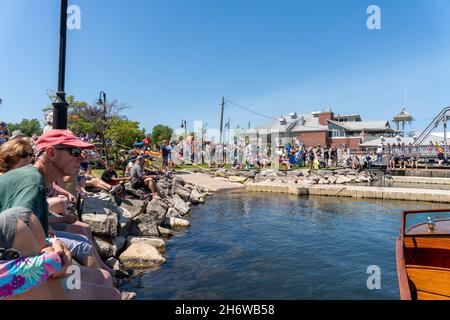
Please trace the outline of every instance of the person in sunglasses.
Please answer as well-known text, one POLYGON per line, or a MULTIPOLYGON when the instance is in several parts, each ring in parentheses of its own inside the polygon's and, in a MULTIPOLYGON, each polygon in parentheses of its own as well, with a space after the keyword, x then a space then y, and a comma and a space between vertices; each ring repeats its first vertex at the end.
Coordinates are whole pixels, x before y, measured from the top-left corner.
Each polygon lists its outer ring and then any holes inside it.
MULTIPOLYGON (((38 153, 35 165, 30 165, 10 171, 0 177, 0 213, 11 208, 25 208, 29 210, 37 216, 42 226, 43 231, 46 237, 50 235, 49 230, 48 219, 49 211, 46 197, 47 189, 51 189, 56 181, 66 176, 76 174, 83 158, 82 153, 82 149, 93 149, 93 145, 83 142, 67 130, 50 130, 42 135, 36 142, 35 146, 38 153)), ((117 297, 118 291, 112 287, 113 283, 113 279, 111 273, 105 270, 98 268, 83 268, 81 276, 92 280, 101 290, 98 292, 105 292, 105 298, 110 298, 117 297)), ((69 251, 70 240, 69 242, 62 242, 65 250, 69 251)), ((80 248, 89 247, 82 243, 81 247, 76 245, 76 248, 80 248)))
POLYGON ((11 140, 3 144, 0 148, 0 174, 3 174, 9 171, 14 169, 23 167, 31 164, 34 159, 35 155, 33 151, 32 147, 27 141, 18 139, 19 140, 11 140))

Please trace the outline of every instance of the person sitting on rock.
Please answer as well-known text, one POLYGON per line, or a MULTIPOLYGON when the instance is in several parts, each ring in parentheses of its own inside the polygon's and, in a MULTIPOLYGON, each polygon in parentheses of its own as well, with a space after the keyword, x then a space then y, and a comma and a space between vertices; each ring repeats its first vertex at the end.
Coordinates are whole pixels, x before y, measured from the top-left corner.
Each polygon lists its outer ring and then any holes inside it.
MULTIPOLYGON (((74 170, 78 170, 79 162, 82 158, 80 149, 84 147, 90 147, 90 145, 80 141, 72 134, 66 130, 50 130, 37 141, 36 145, 39 155, 34 166, 29 165, 18 169, 12 170, 0 177, 0 212, 8 209, 18 207, 25 208, 37 216, 41 224, 45 236, 54 236, 55 232, 48 226, 48 205, 46 201, 46 189, 52 186, 55 181, 64 176, 72 174, 74 170)), ((77 235, 73 234, 69 239, 59 236, 65 249, 75 255, 80 253, 80 259, 88 265, 94 266, 101 261, 96 260, 100 257, 94 255, 96 251, 85 242, 75 239, 77 235)), ((107 283, 113 284, 112 277, 109 271, 100 269, 101 268, 85 268, 82 277, 89 277, 101 285, 111 286, 107 283)))
POLYGON ((130 181, 132 177, 125 177, 119 178, 116 171, 115 170, 115 163, 111 161, 108 164, 107 170, 103 171, 101 179, 103 179, 101 180, 112 186, 122 185, 123 186, 125 182, 130 181))
POLYGON ((153 199, 159 199, 166 197, 159 192, 156 182, 156 178, 149 175, 144 175, 144 158, 141 156, 137 156, 136 162, 133 166, 130 171, 131 177, 131 187, 134 189, 139 189, 146 188, 152 192, 153 199))

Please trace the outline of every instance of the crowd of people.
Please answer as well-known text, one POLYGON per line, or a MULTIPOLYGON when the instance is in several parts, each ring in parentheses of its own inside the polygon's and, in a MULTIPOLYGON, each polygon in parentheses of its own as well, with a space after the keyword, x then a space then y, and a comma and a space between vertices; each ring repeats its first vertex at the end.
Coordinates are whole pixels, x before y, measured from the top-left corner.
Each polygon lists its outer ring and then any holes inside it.
POLYGON ((130 169, 126 176, 118 177, 115 162, 109 162, 100 177, 94 177, 91 173, 89 158, 95 148, 93 144, 83 141, 68 130, 48 130, 39 137, 26 137, 20 132, 14 132, 2 141, 0 148, 0 299, 105 299, 109 300, 132 299, 136 295, 132 292, 121 292, 118 288, 128 280, 132 270, 113 269, 102 260, 96 248, 89 225, 80 221, 79 208, 82 199, 95 190, 102 190, 113 195, 117 202, 126 197, 152 198, 157 199, 164 198, 157 186, 157 180, 169 172, 146 168, 143 155, 129 157, 130 169), (80 276, 78 287, 74 290, 68 285, 71 274, 70 270, 74 267, 78 268, 80 276))

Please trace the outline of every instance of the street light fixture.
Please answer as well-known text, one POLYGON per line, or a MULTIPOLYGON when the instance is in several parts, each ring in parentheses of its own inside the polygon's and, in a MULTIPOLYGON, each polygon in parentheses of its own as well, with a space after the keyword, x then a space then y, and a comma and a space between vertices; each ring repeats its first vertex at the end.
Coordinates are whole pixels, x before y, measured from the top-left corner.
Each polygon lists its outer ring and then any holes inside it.
POLYGON ((187 136, 187 124, 186 120, 182 120, 181 125, 180 127, 185 129, 185 133, 187 136))

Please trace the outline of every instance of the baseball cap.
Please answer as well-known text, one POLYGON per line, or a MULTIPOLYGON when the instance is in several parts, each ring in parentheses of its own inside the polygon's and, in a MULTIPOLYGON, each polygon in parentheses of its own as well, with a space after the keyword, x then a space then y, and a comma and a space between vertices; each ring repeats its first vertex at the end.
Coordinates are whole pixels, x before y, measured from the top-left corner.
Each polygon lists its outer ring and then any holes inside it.
POLYGON ((94 145, 84 142, 75 136, 72 132, 68 130, 58 129, 53 129, 46 132, 36 141, 35 145, 38 152, 39 153, 46 150, 50 146, 64 145, 66 146, 77 147, 81 149, 95 149, 94 145))

